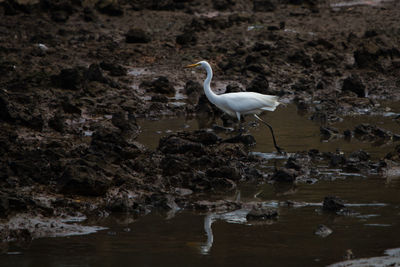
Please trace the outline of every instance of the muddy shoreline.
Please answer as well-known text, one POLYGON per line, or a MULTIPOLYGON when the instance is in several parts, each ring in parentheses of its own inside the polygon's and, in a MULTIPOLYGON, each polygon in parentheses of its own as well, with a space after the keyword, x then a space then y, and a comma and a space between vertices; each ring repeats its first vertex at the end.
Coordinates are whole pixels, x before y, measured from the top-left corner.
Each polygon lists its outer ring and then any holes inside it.
MULTIPOLYGON (((400 137, 378 125, 361 124, 340 133, 334 127, 346 115, 355 115, 366 112, 388 112, 380 101, 399 101, 400 75, 400 2, 366 3, 359 6, 341 5, 334 1, 280 1, 276 0, 232 1, 154 1, 150 4, 134 1, 9 1, 0 1, 0 128, 0 200, 1 240, 10 241, 35 237, 26 226, 26 231, 11 228, 6 225, 20 213, 59 220, 61 215, 76 216, 80 214, 103 216, 115 212, 128 212, 143 214, 155 209, 216 209, 215 202, 204 203, 213 193, 232 190, 241 182, 266 182, 315 183, 319 178, 317 164, 321 162, 356 173, 381 173, 397 175, 400 163, 400 148, 390 151, 383 159, 373 160, 362 150, 347 154, 334 151, 325 154, 312 148, 306 151, 291 151, 277 168, 265 174, 258 169, 267 161, 248 152, 252 137, 233 143, 223 143, 218 131, 228 128, 209 129, 208 125, 197 131, 184 131, 161 138, 157 150, 149 149, 136 140, 141 130, 135 118, 159 119, 165 116, 198 116, 213 119, 223 115, 205 99, 202 87, 203 72, 183 70, 182 66, 204 59, 212 63, 214 70, 214 86, 220 93, 244 90, 279 95, 283 103, 293 103, 313 121, 320 124, 322 138, 359 138, 367 142, 397 142, 400 137)), ((217 209, 227 211, 238 207, 229 203, 219 203, 217 209)), ((225 126, 231 127, 235 121, 224 117, 225 126)))

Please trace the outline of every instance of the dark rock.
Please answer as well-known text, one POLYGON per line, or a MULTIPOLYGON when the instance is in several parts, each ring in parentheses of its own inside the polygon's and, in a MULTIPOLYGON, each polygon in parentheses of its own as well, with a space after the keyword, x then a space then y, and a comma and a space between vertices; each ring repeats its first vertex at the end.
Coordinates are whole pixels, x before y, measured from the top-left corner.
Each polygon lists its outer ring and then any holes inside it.
POLYGON ((267 220, 276 219, 278 216, 278 210, 268 207, 263 207, 262 204, 257 204, 259 205, 253 205, 253 206, 249 213, 246 215, 246 219, 249 220, 267 220))
POLYGON ((241 92, 245 91, 242 88, 235 84, 230 84, 228 85, 227 85, 225 93, 241 92))
POLYGON ((136 118, 132 115, 128 115, 124 112, 117 112, 119 113, 114 113, 112 116, 112 120, 111 120, 113 125, 119 128, 123 131, 136 131, 138 130, 138 126, 136 123, 136 118))
POLYGON ((345 165, 347 161, 345 156, 343 154, 338 153, 330 155, 330 166, 335 167, 345 165))
POLYGON ((241 175, 239 170, 238 169, 231 166, 222 166, 219 168, 209 169, 206 171, 206 175, 207 177, 218 178, 226 178, 235 181, 237 181, 241 179, 241 175))
POLYGON ((380 128, 376 126, 365 123, 359 125, 357 125, 354 130, 354 134, 356 138, 363 140, 374 140, 381 139, 390 140, 393 135, 391 132, 380 128))
POLYGON ((364 36, 365 38, 369 38, 377 36, 379 34, 375 31, 377 30, 371 29, 365 31, 364 36))
POLYGON ((271 12, 275 10, 276 9, 276 5, 274 1, 272 0, 253 0, 253 11, 258 12, 271 12))
POLYGON ((233 0, 217 0, 213 1, 213 7, 217 10, 223 11, 227 9, 231 6, 235 5, 235 1, 233 0))
POLYGON ((100 63, 100 67, 104 70, 105 70, 109 71, 111 76, 124 76, 127 74, 127 70, 123 67, 121 65, 103 61, 103 62, 100 63))
POLYGON ((199 130, 192 133, 184 135, 185 139, 195 142, 197 142, 207 146, 208 145, 213 145, 218 143, 221 139, 222 138, 218 137, 215 133, 209 131, 203 130, 199 130))
POLYGON ((346 78, 343 82, 342 91, 350 91, 356 93, 358 97, 365 97, 366 93, 365 90, 365 86, 358 75, 353 75, 351 76, 346 78))
POLYGON ((85 7, 83 11, 84 15, 84 20, 87 22, 97 21, 98 19, 98 18, 93 10, 94 9, 88 8, 90 7, 85 7))
POLYGON ((167 96, 159 94, 155 95, 154 94, 151 98, 152 103, 153 102, 168 103, 169 100, 167 96))
POLYGON ((249 134, 240 134, 242 135, 237 135, 233 137, 223 140, 224 143, 242 143, 246 145, 251 146, 256 144, 256 141, 253 135, 249 134))
POLYGON ((351 153, 348 158, 349 158, 350 161, 366 161, 370 159, 370 155, 366 152, 362 150, 358 150, 351 153))
POLYGON ((253 51, 262 51, 267 50, 267 51, 272 49, 272 45, 269 43, 256 42, 252 48, 253 51))
POLYGON ((191 167, 186 163, 185 162, 185 158, 184 160, 181 156, 173 155, 166 155, 161 161, 160 166, 163 171, 163 174, 169 176, 176 175, 182 172, 189 172, 191 171, 191 167))
POLYGON ((78 67, 79 68, 74 68, 62 69, 60 73, 60 74, 52 76, 51 79, 54 85, 58 87, 60 87, 64 89, 76 90, 80 89, 81 85, 83 81, 83 69, 78 67))
POLYGON ((265 76, 261 75, 258 75, 253 79, 247 88, 247 91, 253 92, 257 92, 263 94, 268 94, 269 92, 269 84, 268 80, 265 76))
POLYGON ((241 208, 241 204, 233 201, 225 200, 219 200, 214 202, 212 201, 205 200, 201 200, 194 203, 193 202, 193 206, 196 210, 211 211, 225 212, 239 209, 241 208))
POLYGON ((55 112, 57 113, 50 119, 48 123, 50 127, 57 131, 61 133, 63 133, 65 129, 65 120, 63 114, 62 116, 59 112, 55 112))
POLYGON ((18 13, 17 9, 13 3, 13 1, 4 1, 1 3, 4 11, 4 15, 9 16, 13 16, 17 14, 18 13))
POLYGON ((94 63, 92 64, 91 64, 85 74, 85 78, 89 81, 95 81, 103 83, 108 83, 108 80, 104 77, 99 65, 94 63))
POLYGON ((102 13, 111 16, 121 16, 125 13, 124 12, 122 8, 119 4, 118 1, 99 1, 96 5, 97 10, 102 13))
POLYGON ((307 68, 311 67, 312 63, 311 59, 303 50, 299 50, 295 52, 288 56, 288 59, 290 62, 297 63, 307 68))
POLYGON ((151 81, 145 81, 140 84, 140 88, 141 87, 147 88, 145 89, 149 91, 161 94, 169 94, 171 95, 175 93, 175 90, 171 83, 169 81, 167 77, 161 76, 156 79, 157 80, 151 81))
POLYGON ((69 18, 69 13, 63 10, 56 10, 51 13, 51 19, 56 22, 66 22, 69 18))
POLYGON ((97 172, 89 166, 79 164, 75 163, 68 166, 65 171, 61 178, 59 183, 61 186, 60 190, 62 193, 82 195, 85 196, 103 196, 106 192, 112 185, 112 181, 108 178, 104 176, 101 172, 97 172))
POLYGON ((188 97, 189 102, 194 105, 196 105, 199 103, 199 99, 201 95, 204 95, 204 91, 203 88, 200 83, 190 80, 186 82, 184 89, 184 91, 188 97))
POLYGON ((77 106, 72 103, 71 104, 71 100, 67 99, 63 101, 62 101, 61 105, 63 109, 64 112, 67 113, 72 114, 76 114, 81 115, 81 109, 77 107, 77 106))
POLYGON ((126 34, 126 42, 129 43, 148 43, 152 40, 151 39, 147 32, 146 32, 142 29, 130 29, 126 34))
POLYGON ((273 175, 272 175, 271 179, 278 182, 294 182, 296 179, 297 173, 295 170, 286 168, 280 168, 278 171, 277 169, 273 175))
POLYGON ((175 0, 164 0, 160 1, 148 1, 152 3, 147 7, 153 10, 165 10, 167 11, 180 10, 184 8, 185 8, 185 1, 175 0))
POLYGON ((176 43, 180 45, 196 45, 197 41, 197 39, 196 35, 194 31, 185 31, 185 32, 177 36, 176 37, 176 43))
POLYGON ((370 42, 363 44, 363 46, 355 51, 354 54, 355 61, 358 67, 361 68, 376 68, 377 66, 378 61, 379 57, 378 50, 379 52, 379 47, 375 44, 371 42, 370 42))
POLYGON ((178 137, 174 135, 169 135, 171 136, 164 137, 160 139, 158 149, 164 153, 167 154, 188 153, 189 152, 195 154, 203 154, 204 150, 203 145, 198 143, 183 139, 178 137))
POLYGON ((328 120, 328 116, 326 112, 324 111, 317 111, 313 113, 310 118, 311 120, 321 124, 326 124, 328 120))
POLYGON ((324 238, 325 237, 329 236, 333 231, 331 229, 324 225, 320 224, 315 231, 314 234, 324 238))
POLYGON ((7 95, 0 94, 0 120, 3 121, 9 122, 13 122, 14 120, 13 116, 11 115, 12 111, 9 109, 12 109, 12 105, 9 100, 7 95))
POLYGON ((344 202, 344 201, 336 196, 328 196, 324 198, 323 205, 323 210, 327 211, 331 211, 336 212, 344 208, 345 207, 344 202))
POLYGON ((297 170, 295 171, 300 171, 304 166, 293 157, 289 157, 286 163, 285 164, 285 168, 292 169, 297 170))
POLYGON ((326 127, 321 126, 320 128, 320 132, 321 136, 325 139, 329 139, 334 137, 338 135, 339 134, 339 130, 333 127, 328 126, 326 127))

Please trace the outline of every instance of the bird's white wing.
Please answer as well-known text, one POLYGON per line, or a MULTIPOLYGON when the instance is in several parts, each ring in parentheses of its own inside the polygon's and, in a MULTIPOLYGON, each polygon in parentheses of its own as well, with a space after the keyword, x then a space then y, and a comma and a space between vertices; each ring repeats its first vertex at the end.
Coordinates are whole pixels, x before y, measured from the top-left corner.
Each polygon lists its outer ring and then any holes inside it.
POLYGON ((259 110, 265 110, 274 111, 279 104, 277 96, 267 95, 257 93, 253 92, 239 92, 237 93, 231 93, 219 95, 221 102, 220 104, 229 109, 236 112, 243 114, 254 111, 259 110))

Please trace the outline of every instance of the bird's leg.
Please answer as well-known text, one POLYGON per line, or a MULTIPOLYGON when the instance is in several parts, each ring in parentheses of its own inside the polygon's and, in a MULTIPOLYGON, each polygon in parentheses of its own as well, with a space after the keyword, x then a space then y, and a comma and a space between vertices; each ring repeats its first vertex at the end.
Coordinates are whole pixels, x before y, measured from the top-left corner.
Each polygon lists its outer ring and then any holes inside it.
POLYGON ((282 149, 278 146, 277 145, 273 130, 273 129, 268 123, 263 120, 256 114, 254 114, 254 117, 266 125, 270 130, 273 140, 274 146, 278 152, 278 153, 282 154, 283 153, 282 149))

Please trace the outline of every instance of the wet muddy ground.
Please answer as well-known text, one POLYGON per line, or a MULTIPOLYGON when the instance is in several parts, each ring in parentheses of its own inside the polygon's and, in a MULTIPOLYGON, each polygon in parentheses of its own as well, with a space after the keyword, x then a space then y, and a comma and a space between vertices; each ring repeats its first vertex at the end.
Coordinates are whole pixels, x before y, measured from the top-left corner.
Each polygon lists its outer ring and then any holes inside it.
MULTIPOLYGON (((183 212, 170 220, 178 225, 192 219, 202 226, 204 214, 212 212, 208 220, 231 227, 244 227, 254 239, 257 231, 245 224, 231 225, 223 218, 227 212, 243 211, 240 220, 273 221, 272 225, 262 226, 265 234, 273 227, 284 227, 285 221, 290 224, 311 218, 314 231, 321 223, 329 228, 319 228, 322 235, 334 231, 324 239, 347 243, 343 231, 336 229, 334 223, 318 222, 315 218, 342 220, 361 237, 365 232, 357 231, 361 219, 354 213, 371 214, 377 208, 382 220, 360 223, 366 228, 372 227, 382 242, 373 249, 359 238, 351 238, 355 243, 340 246, 340 253, 358 257, 379 256, 387 249, 400 246, 394 239, 385 238, 386 230, 396 232, 399 226, 394 223, 399 213, 396 203, 400 162, 398 119, 400 112, 398 105, 400 80, 400 7, 398 1, 227 0, 217 1, 91 1, 1 0, 0 5, 0 226, 1 251, 8 260, 29 260, 40 242, 59 242, 39 237, 82 234, 100 230, 93 225, 112 228, 120 224, 104 222, 121 213, 126 213, 151 228, 153 224, 164 224, 165 220, 140 218, 151 212, 183 212), (202 92, 203 70, 183 70, 184 65, 206 59, 212 64, 215 78, 212 85, 217 93, 248 90, 279 96, 283 104, 274 112, 262 115, 275 129, 279 145, 288 153, 277 156, 266 128, 247 119, 246 124, 250 134, 233 142, 224 142, 236 124, 209 103, 202 92), (316 206, 297 209, 268 206, 269 202, 277 199, 295 207, 300 202, 320 203, 316 206), (383 207, 353 207, 362 211, 353 212, 345 203, 354 204, 383 203, 383 207), (12 254, 22 250, 24 255, 17 259, 12 254), (254 192, 257 198, 251 199, 245 192, 254 192), (326 213, 315 212, 322 204, 326 213), (304 187, 313 192, 304 195, 304 187), (86 221, 87 227, 76 222, 86 221)), ((322 265, 342 260, 337 243, 332 243, 329 248, 311 246, 307 249, 319 250, 319 254, 306 260, 322 265)), ((217 257, 214 244, 207 255, 198 257, 216 262, 217 257)), ((243 247, 238 243, 235 251, 259 252, 248 243, 243 247)), ((88 238, 103 238, 111 235, 106 230, 88 238)), ((282 249, 279 255, 294 255, 300 251, 282 249)), ((282 246, 276 241, 267 243, 282 246)))

